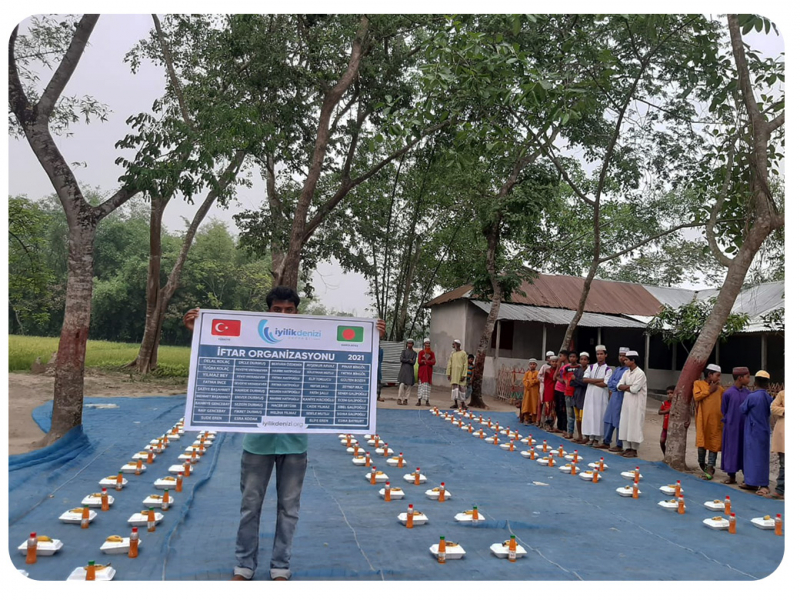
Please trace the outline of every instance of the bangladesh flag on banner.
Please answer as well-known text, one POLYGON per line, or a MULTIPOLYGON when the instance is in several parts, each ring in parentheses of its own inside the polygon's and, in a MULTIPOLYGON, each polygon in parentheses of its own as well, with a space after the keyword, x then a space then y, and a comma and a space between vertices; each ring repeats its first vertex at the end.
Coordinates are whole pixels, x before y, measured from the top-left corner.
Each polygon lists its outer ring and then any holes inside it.
POLYGON ((364 327, 342 326, 338 326, 337 335, 337 341, 348 342, 364 342, 364 327))

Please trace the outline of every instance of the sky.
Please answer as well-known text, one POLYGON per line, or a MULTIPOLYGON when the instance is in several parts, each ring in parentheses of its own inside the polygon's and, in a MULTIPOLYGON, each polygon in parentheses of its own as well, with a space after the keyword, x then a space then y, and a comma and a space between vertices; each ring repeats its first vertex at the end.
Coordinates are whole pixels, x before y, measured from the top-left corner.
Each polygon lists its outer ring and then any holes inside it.
MULTIPOLYGON (((69 162, 85 162, 87 166, 74 166, 76 175, 82 183, 108 191, 116 191, 122 169, 113 162, 121 153, 113 145, 130 130, 124 121, 131 115, 149 111, 154 100, 163 94, 165 79, 163 69, 148 62, 143 63, 135 76, 124 62, 124 56, 152 27, 151 15, 104 15, 100 18, 91 38, 90 43, 64 93, 91 96, 110 107, 111 111, 107 122, 78 123, 71 127, 71 137, 59 137, 56 142, 69 162)), ((343 272, 338 263, 320 263, 313 279, 314 286, 322 304, 332 309, 353 312, 361 316, 371 315, 368 281, 359 274, 343 272)), ((9 194, 37 199, 53 194, 52 187, 25 140, 8 139, 9 194)), ((265 185, 259 173, 254 173, 252 187, 239 186, 235 199, 227 209, 214 205, 207 219, 216 218, 227 223, 232 232, 237 232, 232 217, 243 210, 259 209, 265 196, 265 185)), ((745 38, 748 43, 771 57, 783 52, 783 38, 774 34, 766 35, 752 31, 745 38)), ((191 219, 195 207, 177 199, 170 203, 165 216, 165 225, 172 230, 184 228, 183 217, 191 219)))

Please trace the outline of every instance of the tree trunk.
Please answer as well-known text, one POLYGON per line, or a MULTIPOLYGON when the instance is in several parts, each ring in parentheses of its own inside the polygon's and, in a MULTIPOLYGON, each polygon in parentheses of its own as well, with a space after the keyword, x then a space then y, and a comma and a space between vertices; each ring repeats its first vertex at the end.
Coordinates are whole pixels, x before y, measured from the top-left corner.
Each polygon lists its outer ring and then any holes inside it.
POLYGON ((475 357, 473 365, 472 386, 472 394, 469 406, 476 408, 487 408, 482 398, 482 385, 486 354, 499 312, 503 294, 496 276, 496 255, 500 234, 500 224, 501 216, 498 212, 487 233, 487 253, 486 266, 491 281, 493 293, 491 300, 491 306, 475 357))
MULTIPOLYGON (((401 306, 400 313, 398 320, 398 330, 401 336, 405 336, 406 327, 406 323, 408 319, 408 308, 413 280, 415 275, 421 252, 422 246, 421 240, 417 237, 415 244, 414 256, 411 260, 406 273, 401 306)), ((414 334, 410 330, 409 335, 414 334)))
POLYGON ((64 317, 55 366, 54 399, 51 428, 42 441, 43 445, 49 445, 62 437, 69 431, 82 423, 85 355, 90 323, 93 282, 93 253, 96 228, 96 223, 84 213, 69 230, 68 273, 64 317))
POLYGON ((596 274, 598 265, 596 262, 593 262, 585 279, 581 295, 576 312, 571 321, 566 332, 560 349, 569 349, 572 338, 577 328, 579 322, 584 312, 585 305, 590 291, 592 282, 596 274))
MULTIPOLYGON (((772 230, 769 214, 756 219, 754 226, 749 232, 738 254, 733 260, 709 317, 701 330, 681 371, 670 413, 670 419, 664 461, 675 469, 686 470, 685 458, 687 443, 687 430, 683 425, 691 419, 690 408, 694 380, 698 379, 712 352, 742 287, 749 268, 757 252, 772 230)), ((756 194, 763 193, 757 190, 756 194)))

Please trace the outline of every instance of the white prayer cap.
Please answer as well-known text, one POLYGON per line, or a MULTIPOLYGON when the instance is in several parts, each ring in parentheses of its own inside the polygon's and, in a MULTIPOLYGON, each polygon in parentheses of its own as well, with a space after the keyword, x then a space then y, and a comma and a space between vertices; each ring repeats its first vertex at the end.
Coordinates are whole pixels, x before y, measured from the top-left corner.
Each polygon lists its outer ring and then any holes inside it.
POLYGON ((529 364, 533 363, 537 363, 538 364, 536 360, 537 359, 532 358, 530 359, 529 360, 529 364))
POLYGON ((414 339, 409 339, 408 338, 407 343, 412 343, 412 344, 414 343, 414 339))
POLYGON ((630 350, 626 352, 626 356, 629 357, 639 357, 639 355, 637 351, 630 351, 630 350))
MULTIPOLYGON (((586 356, 587 358, 591 356, 590 355, 589 353, 584 351, 580 353, 580 356, 586 356)), ((599 348, 603 348, 604 350, 604 347, 597 347, 599 348)))
POLYGON ((554 352, 550 351, 547 351, 546 353, 546 357, 554 356, 554 352))
POLYGON ((606 346, 602 345, 598 345, 595 347, 595 351, 602 351, 606 352, 607 351, 606 346))
POLYGON ((719 372, 721 373, 721 367, 715 364, 708 364, 706 368, 708 371, 719 372))
POLYGON ((620 347, 619 349, 619 353, 620 355, 625 354, 630 351, 630 349, 626 347, 620 347))
POLYGON ((423 343, 430 343, 430 339, 428 338, 424 338, 423 343))
POLYGON ((457 339, 455 339, 453 343, 461 345, 461 341, 457 339))

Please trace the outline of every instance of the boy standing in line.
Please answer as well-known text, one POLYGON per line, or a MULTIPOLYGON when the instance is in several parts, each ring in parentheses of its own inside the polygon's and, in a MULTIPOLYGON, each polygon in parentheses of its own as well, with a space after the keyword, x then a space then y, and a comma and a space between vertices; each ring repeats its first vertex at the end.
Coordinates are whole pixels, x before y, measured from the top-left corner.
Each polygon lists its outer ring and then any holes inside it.
POLYGON ((659 415, 663 415, 663 422, 660 440, 660 446, 665 456, 665 452, 667 435, 669 419, 669 415, 671 408, 675 387, 674 385, 671 385, 666 388, 667 394, 667 399, 662 403, 658 413, 659 415))

